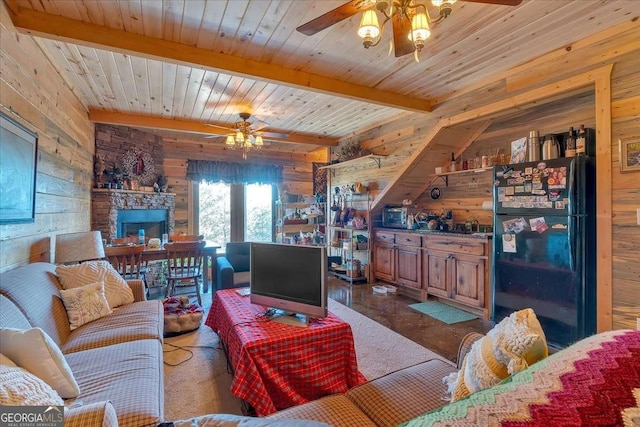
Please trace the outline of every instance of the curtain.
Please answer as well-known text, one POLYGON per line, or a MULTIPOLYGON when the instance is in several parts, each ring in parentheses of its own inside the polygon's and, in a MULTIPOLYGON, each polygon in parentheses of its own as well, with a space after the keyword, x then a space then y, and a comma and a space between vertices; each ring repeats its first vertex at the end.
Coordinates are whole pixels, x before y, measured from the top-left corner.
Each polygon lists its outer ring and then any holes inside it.
POLYGON ((188 164, 186 178, 192 181, 199 182, 203 180, 209 183, 223 182, 229 184, 245 184, 249 183, 268 184, 278 184, 283 182, 283 166, 267 165, 245 164, 216 161, 196 160, 188 160, 188 164))

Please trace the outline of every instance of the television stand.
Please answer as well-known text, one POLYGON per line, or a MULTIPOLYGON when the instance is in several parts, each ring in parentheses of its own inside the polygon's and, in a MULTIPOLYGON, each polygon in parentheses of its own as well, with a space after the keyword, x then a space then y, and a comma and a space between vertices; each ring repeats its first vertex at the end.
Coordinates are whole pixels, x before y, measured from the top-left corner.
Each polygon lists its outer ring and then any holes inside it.
POLYGON ((301 327, 308 327, 310 320, 308 316, 301 314, 295 313, 291 313, 278 309, 270 309, 265 317, 271 320, 284 324, 301 327))

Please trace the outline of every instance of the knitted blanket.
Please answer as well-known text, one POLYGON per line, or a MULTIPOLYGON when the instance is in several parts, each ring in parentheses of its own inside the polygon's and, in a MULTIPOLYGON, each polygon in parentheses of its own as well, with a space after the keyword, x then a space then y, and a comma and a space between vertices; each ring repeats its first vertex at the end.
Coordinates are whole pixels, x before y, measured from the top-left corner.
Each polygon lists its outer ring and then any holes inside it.
POLYGON ((475 393, 464 399, 418 417, 403 425, 408 427, 425 426, 500 426, 509 427, 532 426, 548 427, 555 426, 640 426, 640 331, 624 330, 601 333, 585 339, 535 364, 491 388, 475 393))

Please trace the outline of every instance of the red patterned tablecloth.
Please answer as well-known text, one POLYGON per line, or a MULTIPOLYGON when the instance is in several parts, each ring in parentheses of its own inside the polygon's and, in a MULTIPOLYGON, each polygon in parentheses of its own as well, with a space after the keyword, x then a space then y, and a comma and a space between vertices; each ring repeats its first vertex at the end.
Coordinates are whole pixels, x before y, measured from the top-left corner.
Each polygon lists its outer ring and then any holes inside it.
POLYGON ((234 373, 231 389, 232 393, 250 404, 260 417, 331 394, 342 393, 366 380, 358 371, 352 332, 349 324, 330 313, 326 318, 313 320, 308 327, 298 327, 262 319, 266 307, 251 304, 249 296, 240 296, 233 288, 216 292, 205 324, 213 329, 225 344, 234 373))

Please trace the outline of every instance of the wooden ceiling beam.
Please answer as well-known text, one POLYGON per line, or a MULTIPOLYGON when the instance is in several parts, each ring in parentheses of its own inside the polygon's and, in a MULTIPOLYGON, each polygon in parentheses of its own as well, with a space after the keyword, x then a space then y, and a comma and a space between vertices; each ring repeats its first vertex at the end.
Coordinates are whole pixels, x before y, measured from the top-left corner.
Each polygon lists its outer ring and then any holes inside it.
MULTIPOLYGON (((133 114, 94 109, 89 109, 89 120, 95 123, 99 123, 143 128, 154 129, 158 129, 207 135, 218 135, 223 136, 228 135, 230 131, 200 122, 189 120, 164 118, 155 116, 133 114)), ((339 139, 296 133, 288 133, 285 131, 273 130, 269 130, 269 132, 288 134, 288 138, 265 138, 266 140, 283 143, 307 144, 328 147, 337 146, 339 143, 339 139)), ((215 125, 232 128, 234 124, 220 123, 215 123, 215 125)))
POLYGON ((410 111, 423 113, 432 111, 430 100, 421 99, 360 85, 263 62, 246 59, 192 46, 137 34, 25 8, 18 8, 19 11, 9 10, 14 25, 21 33, 61 41, 162 61, 279 84, 309 91, 410 111))

